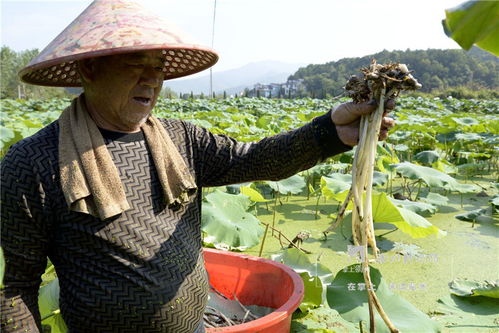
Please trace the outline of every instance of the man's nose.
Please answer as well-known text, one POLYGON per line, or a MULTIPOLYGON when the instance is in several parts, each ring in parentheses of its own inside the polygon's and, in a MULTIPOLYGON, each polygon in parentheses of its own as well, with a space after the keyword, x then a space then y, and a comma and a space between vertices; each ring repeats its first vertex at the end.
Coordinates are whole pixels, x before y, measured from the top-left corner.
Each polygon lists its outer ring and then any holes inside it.
POLYGON ((151 66, 147 66, 144 70, 141 77, 140 84, 154 88, 158 87, 162 82, 164 76, 163 72, 160 72, 153 67, 151 66))

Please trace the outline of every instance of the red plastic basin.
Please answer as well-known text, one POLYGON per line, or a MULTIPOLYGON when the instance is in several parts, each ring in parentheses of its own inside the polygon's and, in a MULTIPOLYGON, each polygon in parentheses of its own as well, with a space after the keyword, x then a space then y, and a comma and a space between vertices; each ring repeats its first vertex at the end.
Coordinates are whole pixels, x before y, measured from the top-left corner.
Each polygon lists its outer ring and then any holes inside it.
POLYGON ((240 302, 245 305, 256 305, 275 308, 275 311, 265 316, 247 323, 229 327, 205 329, 208 333, 221 332, 257 332, 280 333, 289 333, 292 313, 297 309, 303 298, 304 292, 304 286, 301 277, 289 267, 274 261, 244 254, 205 248, 204 251, 205 265, 209 275, 210 284, 228 298, 234 299, 233 294, 235 294, 240 302))

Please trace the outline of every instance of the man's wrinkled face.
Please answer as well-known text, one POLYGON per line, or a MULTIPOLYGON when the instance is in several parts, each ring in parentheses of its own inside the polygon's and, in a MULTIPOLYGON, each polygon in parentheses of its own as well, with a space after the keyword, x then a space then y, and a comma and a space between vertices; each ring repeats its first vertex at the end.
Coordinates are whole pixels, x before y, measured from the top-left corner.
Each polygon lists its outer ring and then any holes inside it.
POLYGON ((116 128, 125 130, 139 126, 145 122, 156 103, 164 78, 164 57, 161 51, 155 50, 134 53, 110 56, 99 58, 94 62, 92 82, 90 82, 93 94, 94 106, 99 115, 107 122, 117 126, 116 128))

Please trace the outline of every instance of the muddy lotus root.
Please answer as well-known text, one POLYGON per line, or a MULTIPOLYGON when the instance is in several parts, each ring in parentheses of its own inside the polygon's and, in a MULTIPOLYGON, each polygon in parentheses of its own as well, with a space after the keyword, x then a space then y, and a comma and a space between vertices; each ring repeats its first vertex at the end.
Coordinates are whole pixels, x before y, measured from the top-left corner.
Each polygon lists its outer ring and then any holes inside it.
POLYGON ((405 64, 393 63, 384 65, 378 64, 374 59, 369 67, 360 69, 364 76, 361 78, 354 75, 350 77, 345 87, 347 95, 352 98, 355 103, 360 103, 368 101, 374 98, 378 101, 381 89, 384 85, 387 91, 385 98, 389 99, 397 97, 401 90, 414 90, 419 89, 423 86, 413 76, 405 64))

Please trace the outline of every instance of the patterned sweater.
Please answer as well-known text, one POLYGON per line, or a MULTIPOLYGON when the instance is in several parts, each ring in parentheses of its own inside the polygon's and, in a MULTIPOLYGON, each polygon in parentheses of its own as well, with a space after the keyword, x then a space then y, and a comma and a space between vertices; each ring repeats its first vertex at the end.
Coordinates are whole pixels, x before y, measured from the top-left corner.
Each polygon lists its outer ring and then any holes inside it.
POLYGON ((39 287, 48 257, 55 266, 60 284, 60 310, 70 332, 204 332, 202 318, 208 295, 208 277, 204 265, 200 224, 202 187, 217 186, 250 181, 283 179, 312 166, 323 159, 351 148, 340 142, 329 113, 298 129, 266 138, 256 143, 242 143, 226 136, 212 134, 206 130, 180 120, 161 120, 197 183, 198 193, 187 205, 175 211, 164 206, 158 177, 142 133, 126 134, 102 131, 107 147, 120 174, 131 208, 120 215, 103 221, 88 215, 69 211, 60 186, 58 162, 58 137, 59 129, 57 121, 11 147, 4 159, 1 168, 1 243, 6 262, 4 282, 5 288, 0 293, 1 318, 0 323, 2 332, 38 332, 41 326, 37 300, 39 287))

